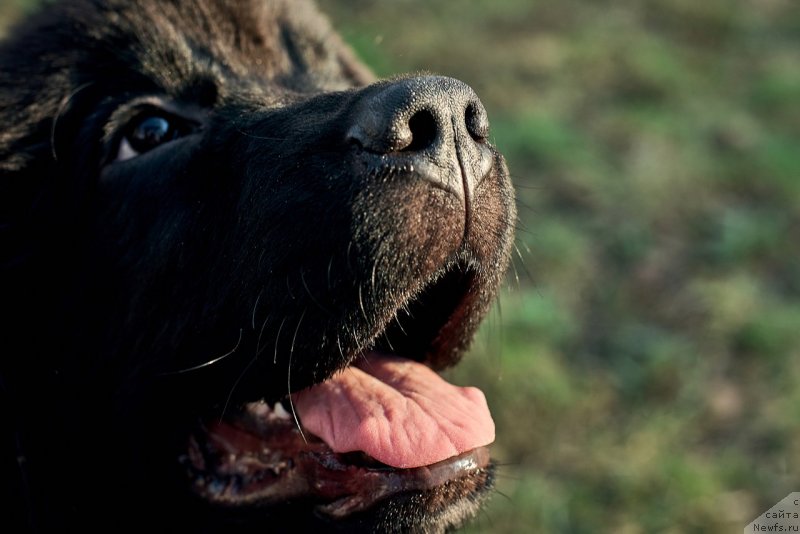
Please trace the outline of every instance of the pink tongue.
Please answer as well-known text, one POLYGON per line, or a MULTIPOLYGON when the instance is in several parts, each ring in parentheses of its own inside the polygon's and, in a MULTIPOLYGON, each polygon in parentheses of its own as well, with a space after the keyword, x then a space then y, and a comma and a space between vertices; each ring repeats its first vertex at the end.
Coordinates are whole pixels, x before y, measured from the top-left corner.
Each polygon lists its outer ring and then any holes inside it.
POLYGON ((403 358, 370 354, 366 360, 339 373, 327 381, 300 392, 292 398, 304 428, 319 437, 335 452, 363 451, 379 461, 397 468, 413 468, 432 464, 494 442, 495 430, 483 393, 476 388, 463 388, 451 385, 426 366, 403 358))

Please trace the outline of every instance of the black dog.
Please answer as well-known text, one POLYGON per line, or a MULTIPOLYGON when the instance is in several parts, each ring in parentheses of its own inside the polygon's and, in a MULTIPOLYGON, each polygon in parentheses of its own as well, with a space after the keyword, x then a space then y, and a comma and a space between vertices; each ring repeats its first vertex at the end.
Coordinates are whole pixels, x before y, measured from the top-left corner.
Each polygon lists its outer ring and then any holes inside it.
POLYGON ((480 391, 451 387, 433 372, 457 362, 492 301, 508 261, 515 216, 513 193, 503 159, 488 142, 488 122, 482 103, 465 83, 431 75, 376 82, 306 0, 76 0, 54 3, 15 29, 0 49, 0 270, 3 316, 0 370, 2 530, 74 531, 99 526, 109 532, 158 527, 207 532, 337 530, 438 532, 460 525, 474 514, 492 486, 493 468, 485 447, 493 438, 493 426, 480 391))

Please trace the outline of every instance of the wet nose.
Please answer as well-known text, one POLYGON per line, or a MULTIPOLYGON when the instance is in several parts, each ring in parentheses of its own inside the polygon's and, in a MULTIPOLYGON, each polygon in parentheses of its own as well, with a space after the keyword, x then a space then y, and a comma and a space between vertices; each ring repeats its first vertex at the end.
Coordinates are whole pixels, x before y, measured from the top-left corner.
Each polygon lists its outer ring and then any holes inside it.
POLYGON ((485 108, 471 87, 455 78, 427 76, 405 79, 377 86, 373 91, 367 93, 358 106, 347 133, 347 140, 378 158, 391 155, 393 163, 407 166, 428 180, 461 196, 470 196, 491 167, 491 152, 488 145, 489 122, 485 108))

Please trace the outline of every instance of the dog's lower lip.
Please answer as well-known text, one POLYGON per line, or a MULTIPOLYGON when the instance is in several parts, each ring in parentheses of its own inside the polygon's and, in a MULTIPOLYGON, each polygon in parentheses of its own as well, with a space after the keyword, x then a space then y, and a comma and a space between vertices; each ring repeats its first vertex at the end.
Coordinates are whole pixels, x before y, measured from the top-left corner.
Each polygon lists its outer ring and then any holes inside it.
POLYGON ((301 435, 292 418, 283 416, 261 403, 252 403, 232 418, 213 420, 191 439, 187 455, 182 459, 193 479, 194 491, 207 501, 223 507, 262 506, 289 501, 310 500, 315 503, 317 512, 332 518, 341 518, 362 511, 391 496, 407 492, 429 490, 461 477, 486 475, 491 463, 488 448, 480 447, 432 465, 411 469, 396 469, 379 463, 360 453, 335 453, 318 438, 301 435))

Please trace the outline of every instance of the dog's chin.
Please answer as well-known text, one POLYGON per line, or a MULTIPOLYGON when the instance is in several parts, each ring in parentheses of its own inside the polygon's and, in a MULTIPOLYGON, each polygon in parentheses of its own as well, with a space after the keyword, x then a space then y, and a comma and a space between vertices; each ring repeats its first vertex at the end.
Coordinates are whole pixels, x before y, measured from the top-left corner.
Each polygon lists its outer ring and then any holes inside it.
POLYGON ((487 446, 494 438, 494 427, 482 394, 477 389, 452 387, 433 371, 456 363, 464 349, 477 315, 485 313, 478 303, 477 275, 462 263, 456 262, 430 277, 429 281, 387 314, 368 349, 350 355, 320 381, 273 404, 260 399, 201 420, 189 438, 185 454, 181 458, 194 494, 212 508, 216 517, 238 524, 257 525, 298 507, 312 510, 310 516, 328 528, 341 531, 440 532, 457 527, 475 516, 492 491, 495 470, 487 446), (351 421, 368 410, 357 399, 393 396, 396 401, 378 401, 379 412, 403 411, 403 406, 421 404, 423 413, 430 410, 428 403, 453 408, 448 415, 397 416, 376 417, 385 430, 374 431, 375 422, 351 421), (335 415, 333 405, 356 404, 351 414, 335 415), (387 383, 402 382, 399 387, 362 385, 359 381, 378 382, 374 375, 387 383), (417 433, 415 426, 432 429, 417 433), (350 421, 336 424, 336 418, 350 421))

